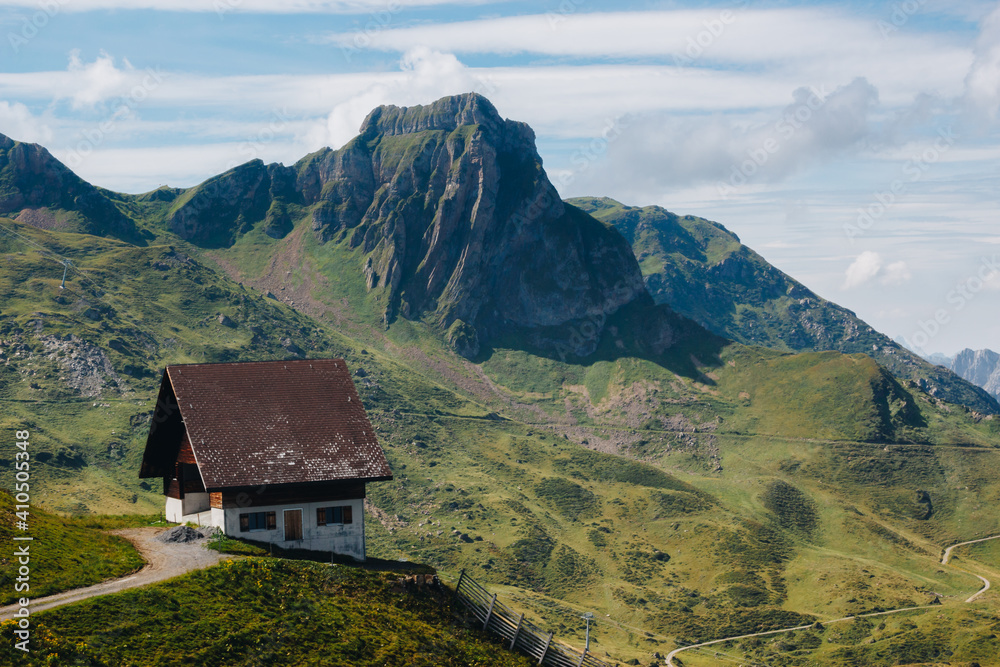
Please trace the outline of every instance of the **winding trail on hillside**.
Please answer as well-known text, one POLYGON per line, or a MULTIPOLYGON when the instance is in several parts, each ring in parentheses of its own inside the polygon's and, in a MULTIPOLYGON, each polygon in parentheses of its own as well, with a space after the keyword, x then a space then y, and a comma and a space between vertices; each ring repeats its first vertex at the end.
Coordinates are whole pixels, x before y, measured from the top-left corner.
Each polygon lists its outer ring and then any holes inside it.
MULTIPOLYGON (((811 628, 813 624, 724 638, 677 648, 670 652, 666 657, 666 666, 671 667, 678 667, 673 658, 684 651, 702 648, 731 641, 791 632, 811 628)), ((941 608, 940 605, 924 605, 880 612, 855 615, 827 621, 820 621, 821 624, 826 625, 848 621, 853 619, 880 616, 924 609, 941 608)), ((948 565, 954 549, 961 546, 983 542, 995 539, 1000 539, 1000 535, 988 537, 954 544, 946 548, 942 557, 941 563, 948 565)), ((981 576, 962 569, 962 571, 978 578, 985 585, 980 590, 964 601, 970 604, 990 589, 990 581, 981 576)))
POLYGON ((959 543, 950 546, 945 549, 941 562, 943 564, 947 565, 951 558, 952 552, 955 548, 963 546, 987 541, 996 539, 1000 539, 1000 535, 996 535, 988 537, 959 543))
MULTIPOLYGON (((231 557, 205 548, 205 539, 189 543, 163 543, 154 538, 163 532, 163 528, 134 528, 109 531, 113 534, 121 536, 133 543, 147 562, 143 568, 125 577, 40 598, 31 598, 29 610, 34 613, 98 596, 146 585, 179 576, 191 571, 208 567, 231 557)), ((18 609, 18 604, 0 608, 0 621, 10 620, 18 609)))

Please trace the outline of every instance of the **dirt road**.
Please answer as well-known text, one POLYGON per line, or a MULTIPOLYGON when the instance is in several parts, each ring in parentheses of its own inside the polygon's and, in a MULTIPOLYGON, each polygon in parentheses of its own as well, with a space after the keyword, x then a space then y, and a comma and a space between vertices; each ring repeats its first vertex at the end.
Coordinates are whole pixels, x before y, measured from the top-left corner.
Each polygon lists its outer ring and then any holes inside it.
MULTIPOLYGON (((667 655, 666 664, 670 667, 677 667, 672 658, 683 651, 701 648, 730 641, 795 631, 811 627, 807 625, 798 627, 775 630, 715 640, 674 649, 667 655)), ((930 608, 926 606, 922 606, 853 616, 821 622, 825 625, 842 622, 856 618, 893 614, 905 611, 930 608)), ((951 558, 953 550, 958 547, 1000 538, 1000 535, 963 542, 949 546, 944 552, 941 563, 947 565, 951 558)), ((990 581, 979 575, 962 570, 980 579, 984 583, 984 587, 967 599, 965 603, 971 603, 990 589, 990 581)))
POLYGON ((955 548, 966 545, 978 543, 996 539, 1000 539, 1000 535, 996 535, 988 537, 959 543, 948 547, 944 552, 941 562, 943 564, 948 564, 951 558, 952 552, 955 548))
MULTIPOLYGON (((34 613, 97 596, 141 586, 175 577, 193 570, 208 567, 230 557, 205 548, 205 539, 190 543, 162 543, 154 537, 163 532, 163 528, 137 528, 109 531, 131 541, 148 562, 141 570, 125 577, 104 582, 91 586, 31 600, 30 611, 34 613)), ((11 619, 18 606, 13 605, 0 608, 0 621, 11 619)))

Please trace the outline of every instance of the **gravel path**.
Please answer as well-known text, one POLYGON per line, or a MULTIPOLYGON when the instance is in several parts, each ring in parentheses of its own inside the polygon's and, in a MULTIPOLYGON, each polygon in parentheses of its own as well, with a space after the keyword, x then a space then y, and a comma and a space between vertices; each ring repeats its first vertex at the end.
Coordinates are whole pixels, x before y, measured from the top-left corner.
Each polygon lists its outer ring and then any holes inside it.
MULTIPOLYGON (((190 543, 162 543, 154 537, 163 532, 163 528, 135 528, 108 531, 126 538, 135 545, 147 562, 142 569, 130 575, 91 586, 31 600, 30 611, 34 613, 98 596, 146 585, 175 577, 197 569, 206 568, 230 557, 205 548, 206 538, 190 543)), ((0 608, 0 621, 12 619, 18 604, 0 608)))

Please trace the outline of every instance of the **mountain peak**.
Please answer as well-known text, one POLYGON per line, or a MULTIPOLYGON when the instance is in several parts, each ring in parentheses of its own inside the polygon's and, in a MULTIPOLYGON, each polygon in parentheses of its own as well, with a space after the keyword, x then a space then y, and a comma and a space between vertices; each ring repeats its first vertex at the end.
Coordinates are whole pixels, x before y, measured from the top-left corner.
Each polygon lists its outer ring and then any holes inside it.
POLYGON ((10 215, 27 224, 45 228, 112 236, 129 242, 142 243, 141 236, 132 220, 126 216, 99 190, 82 179, 40 145, 16 141, 4 135, 0 135, 0 215, 10 215))
POLYGON ((294 168, 250 163, 210 180, 177 199, 167 220, 176 234, 200 244, 224 246, 263 220, 268 235, 280 238, 293 228, 292 216, 305 209, 318 243, 344 242, 350 250, 359 249, 367 288, 384 309, 386 327, 399 316, 410 319, 427 317, 447 331, 454 348, 467 356, 475 356, 480 343, 518 327, 538 332, 539 347, 554 346, 558 336, 571 336, 566 325, 583 323, 594 335, 567 345, 581 357, 594 351, 606 316, 645 294, 639 267, 624 237, 576 209, 565 207, 544 172, 531 129, 524 123, 503 119, 486 97, 470 92, 414 107, 381 106, 373 110, 363 123, 360 137, 338 150, 322 150, 299 161, 294 168))
POLYGON ((445 97, 427 105, 418 105, 410 107, 400 107, 393 105, 382 105, 370 112, 361 126, 360 134, 367 137, 376 134, 392 136, 430 130, 452 131, 462 126, 471 125, 478 125, 488 130, 496 130, 501 128, 505 122, 488 99, 476 93, 466 93, 459 95, 445 97))
POLYGON ((419 133, 425 131, 439 131, 452 132, 461 127, 476 126, 482 137, 502 151, 533 155, 533 160, 541 161, 535 149, 535 133, 526 123, 503 119, 489 99, 477 93, 466 93, 442 98, 430 104, 407 107, 384 105, 377 107, 367 116, 360 129, 360 137, 369 141, 378 137, 388 137, 419 133))

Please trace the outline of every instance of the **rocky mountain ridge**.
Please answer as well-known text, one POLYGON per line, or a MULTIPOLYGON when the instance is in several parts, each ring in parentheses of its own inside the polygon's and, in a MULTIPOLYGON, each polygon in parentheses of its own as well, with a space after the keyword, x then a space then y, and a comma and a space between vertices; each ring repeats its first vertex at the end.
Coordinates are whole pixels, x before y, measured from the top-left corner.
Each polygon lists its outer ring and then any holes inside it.
POLYGON ((119 210, 103 191, 86 182, 55 158, 43 146, 15 141, 0 133, 0 215, 17 214, 17 220, 42 228, 110 236, 139 245, 143 241, 134 222, 119 210))
MULTIPOLYGON (((366 119, 357 138, 339 150, 323 149, 288 167, 251 161, 204 183, 176 200, 166 220, 173 232, 199 246, 226 246, 258 223, 270 237, 281 238, 292 228, 290 213, 310 216, 313 231, 320 243, 344 241, 361 251, 368 289, 386 292, 385 324, 397 317, 415 318, 428 314, 446 331, 456 350, 467 357, 477 354, 481 343, 511 328, 534 329, 600 320, 646 293, 630 248, 618 233, 563 203, 547 178, 534 145, 534 133, 526 124, 502 119, 489 101, 475 94, 445 98, 429 106, 376 108, 366 119)), ((596 347, 598 334, 575 346, 575 353, 587 355, 596 347)))
POLYGON ((40 147, 6 140, 0 144, 0 200, 5 210, 36 226, 112 236, 139 244, 163 233, 207 250, 230 248, 251 232, 282 241, 294 230, 309 232, 318 246, 334 245, 348 254, 339 256, 349 274, 352 263, 387 328, 399 317, 431 323, 458 354, 474 359, 493 341, 507 335, 527 342, 535 348, 585 358, 599 348, 610 317, 633 303, 648 324, 635 333, 642 349, 665 350, 681 329, 696 337, 709 334, 677 320, 674 310, 715 333, 741 342, 791 351, 832 349, 870 354, 898 377, 913 381, 933 395, 984 412, 1000 412, 1000 405, 987 393, 908 353, 847 311, 825 301, 766 262, 720 225, 689 217, 682 219, 656 207, 626 207, 611 200, 588 198, 564 203, 547 177, 534 144, 534 133, 526 124, 503 119, 485 97, 469 93, 414 107, 381 106, 370 113, 356 138, 338 150, 324 148, 288 166, 253 160, 186 190, 162 189, 139 196, 109 194, 84 182, 40 147))
POLYGON ((874 329, 849 310, 822 298, 742 244, 737 236, 718 223, 691 216, 678 216, 658 206, 632 207, 608 198, 588 197, 568 200, 592 215, 615 226, 629 241, 641 266, 646 286, 656 302, 665 304, 717 334, 745 344, 793 352, 835 350, 847 354, 866 353, 901 379, 911 381, 933 396, 985 412, 998 412, 995 393, 982 390, 982 384, 967 376, 929 362, 874 329))

